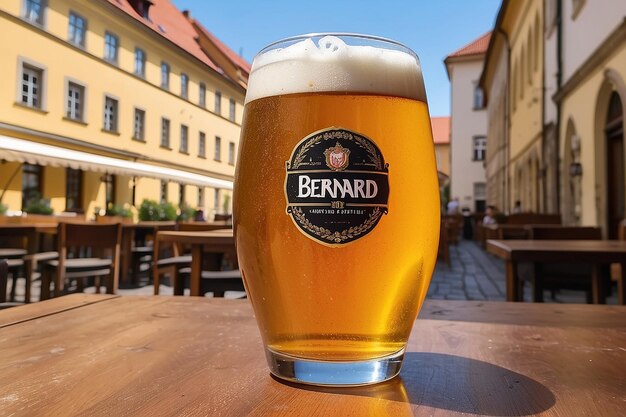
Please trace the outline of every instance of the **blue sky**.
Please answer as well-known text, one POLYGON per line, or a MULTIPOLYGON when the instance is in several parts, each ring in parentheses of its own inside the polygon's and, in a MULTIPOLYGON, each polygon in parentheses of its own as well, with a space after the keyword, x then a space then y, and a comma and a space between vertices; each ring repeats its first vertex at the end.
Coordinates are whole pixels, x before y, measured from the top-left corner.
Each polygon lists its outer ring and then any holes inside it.
POLYGON ((329 0, 307 1, 267 0, 263 1, 243 0, 218 1, 196 0, 172 0, 181 10, 189 9, 192 15, 234 50, 251 62, 256 52, 269 43, 282 38, 303 33, 332 31, 365 33, 391 38, 401 42, 413 49, 420 57, 425 79, 431 116, 444 116, 450 113, 450 89, 443 61, 448 54, 477 38, 492 28, 501 0, 390 0, 386 1, 358 0, 329 0))

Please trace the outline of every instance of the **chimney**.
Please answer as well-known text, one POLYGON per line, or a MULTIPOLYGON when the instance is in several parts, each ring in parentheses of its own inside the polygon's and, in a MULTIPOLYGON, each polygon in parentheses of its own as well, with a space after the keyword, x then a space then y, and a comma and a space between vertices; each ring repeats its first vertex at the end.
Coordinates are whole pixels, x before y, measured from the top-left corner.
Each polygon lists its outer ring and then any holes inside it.
POLYGON ((188 10, 183 10, 183 12, 182 12, 186 19, 191 20, 191 12, 188 10))

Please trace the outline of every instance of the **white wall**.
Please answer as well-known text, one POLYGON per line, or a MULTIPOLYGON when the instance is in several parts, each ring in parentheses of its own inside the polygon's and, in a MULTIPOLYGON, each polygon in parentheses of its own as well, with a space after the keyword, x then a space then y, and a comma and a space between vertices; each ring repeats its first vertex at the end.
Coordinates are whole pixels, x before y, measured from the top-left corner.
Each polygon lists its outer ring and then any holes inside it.
POLYGON ((567 42, 563 42, 564 74, 563 82, 565 83, 611 32, 615 30, 623 20, 626 15, 626 0, 562 0, 563 8, 563 39, 567 39, 567 42), (577 16, 573 20, 573 4, 581 1, 584 3, 577 16))
POLYGON ((451 95, 451 197, 459 197, 460 207, 467 206, 473 211, 475 207, 473 194, 475 182, 486 182, 483 161, 473 161, 473 136, 486 136, 487 131, 486 116, 486 109, 474 110, 473 98, 474 94, 474 84, 478 82, 482 71, 483 59, 453 63, 450 63, 451 95))

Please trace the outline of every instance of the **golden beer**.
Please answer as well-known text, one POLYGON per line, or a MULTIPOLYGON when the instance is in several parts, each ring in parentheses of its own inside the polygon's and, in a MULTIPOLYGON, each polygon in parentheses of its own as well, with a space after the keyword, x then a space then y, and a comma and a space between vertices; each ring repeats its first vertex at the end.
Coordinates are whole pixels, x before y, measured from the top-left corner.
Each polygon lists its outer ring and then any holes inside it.
MULTIPOLYGON (((356 91, 339 90, 267 95, 248 101, 245 108, 234 198, 234 224, 240 269, 266 346, 271 370, 280 377, 308 383, 348 385, 374 382, 392 377, 400 368, 380 379, 336 381, 282 374, 279 365, 285 358, 312 363, 372 363, 381 358, 401 356, 414 322, 425 296, 436 259, 439 233, 439 194, 431 129, 427 104, 421 98, 356 91), (319 239, 296 224, 296 219, 287 212, 286 162, 294 157, 297 145, 310 149, 304 140, 314 132, 337 127, 370 140, 383 156, 388 172, 375 172, 388 181, 388 198, 378 222, 360 235, 355 226, 349 229, 353 240, 344 244, 319 239)), ((338 181, 334 195, 330 178, 325 189, 345 211, 339 193, 353 191, 355 198, 368 197, 369 189, 340 188, 347 183, 338 181)), ((320 172, 329 178, 341 171, 350 172, 341 153, 335 167, 309 170, 311 177, 320 172)), ((370 149, 370 145, 360 140, 351 152, 345 151, 346 158, 357 164, 359 148, 370 149)), ((302 188, 311 182, 300 180, 300 197, 309 195, 310 190, 323 196, 324 188, 302 188)), ((319 149, 345 149, 333 139, 319 149)), ((369 178, 369 173, 356 168, 351 176, 369 178)), ((355 211, 364 207, 346 197, 355 211)), ((384 186, 371 185, 379 192, 384 186)), ((307 224, 308 230, 313 231, 315 225, 307 224)), ((252 77, 249 91, 255 88, 252 77)))

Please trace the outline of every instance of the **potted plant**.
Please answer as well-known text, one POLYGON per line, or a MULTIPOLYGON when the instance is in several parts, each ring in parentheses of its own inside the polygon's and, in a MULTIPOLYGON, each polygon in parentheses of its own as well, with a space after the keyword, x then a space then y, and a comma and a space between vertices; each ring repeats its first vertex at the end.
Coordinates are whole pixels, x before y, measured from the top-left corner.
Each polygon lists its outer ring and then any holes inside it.
POLYGON ((176 219, 176 209, 170 202, 158 203, 154 200, 144 199, 139 207, 138 216, 140 221, 172 221, 176 219))
POLYGON ((132 223, 133 219, 133 214, 129 207, 127 207, 115 204, 109 203, 105 211, 104 216, 99 215, 98 210, 96 213, 96 221, 99 223, 132 223))

